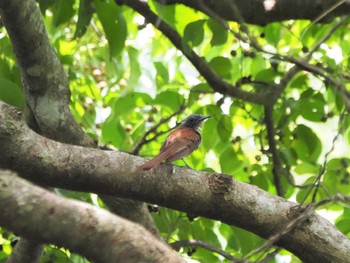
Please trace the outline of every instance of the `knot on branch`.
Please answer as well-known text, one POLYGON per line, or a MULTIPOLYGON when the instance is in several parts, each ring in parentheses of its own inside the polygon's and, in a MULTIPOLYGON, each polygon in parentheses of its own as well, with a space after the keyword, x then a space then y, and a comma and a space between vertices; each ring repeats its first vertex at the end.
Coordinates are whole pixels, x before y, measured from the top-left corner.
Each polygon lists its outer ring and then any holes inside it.
POLYGON ((224 195, 230 191, 232 187, 232 184, 233 178, 230 176, 223 174, 218 175, 214 174, 209 174, 208 177, 208 184, 210 189, 213 194, 218 195, 224 195))

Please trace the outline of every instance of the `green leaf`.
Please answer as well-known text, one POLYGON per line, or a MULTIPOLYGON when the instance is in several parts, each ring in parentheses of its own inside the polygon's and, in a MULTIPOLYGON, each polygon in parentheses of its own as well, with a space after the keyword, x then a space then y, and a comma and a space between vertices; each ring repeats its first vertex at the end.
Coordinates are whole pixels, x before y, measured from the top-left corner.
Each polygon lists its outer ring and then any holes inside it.
POLYGON ((67 22, 72 18, 75 13, 75 11, 73 8, 74 2, 76 1, 72 0, 56 0, 54 5, 53 6, 52 10, 53 14, 53 22, 56 27, 62 24, 67 22))
POLYGON ((340 219, 336 224, 336 227, 345 235, 349 234, 350 232, 350 218, 340 219))
POLYGON ((233 174, 237 171, 243 168, 245 163, 242 159, 242 153, 240 152, 234 151, 234 149, 233 148, 229 146, 220 156, 219 163, 220 161, 221 171, 224 173, 233 174))
POLYGON ((232 122, 230 117, 226 115, 222 115, 219 120, 218 123, 217 128, 217 132, 223 142, 227 142, 230 140, 233 128, 232 122))
POLYGON ((227 58, 223 57, 214 57, 209 63, 210 67, 220 76, 226 78, 230 78, 232 69, 231 61, 227 58))
POLYGON ((101 0, 95 0, 96 12, 99 19, 101 23, 107 38, 109 45, 110 57, 117 57, 120 53, 124 47, 127 34, 127 25, 125 19, 123 15, 120 7, 116 5, 113 1, 109 2, 105 2, 101 0))
POLYGON ((161 62, 154 62, 154 65, 157 71, 156 77, 156 81, 157 87, 161 87, 163 85, 168 83, 169 81, 169 73, 167 67, 161 62))
POLYGON ((316 165, 305 162, 302 163, 297 165, 296 166, 294 170, 294 171, 299 174, 315 174, 319 172, 320 168, 316 165))
POLYGON ((142 72, 139 61, 139 50, 134 48, 130 46, 128 46, 127 49, 129 58, 130 74, 128 81, 128 88, 132 88, 136 86, 139 82, 140 77, 142 73, 142 72))
POLYGON ((321 142, 316 134, 308 127, 302 124, 297 126, 297 128, 293 131, 294 137, 295 138, 292 144, 292 148, 296 151, 299 158, 300 159, 307 162, 312 163, 316 162, 320 154, 322 149, 322 145, 321 142))
POLYGON ((202 43, 202 42, 204 38, 204 30, 203 26, 206 20, 197 20, 199 21, 192 22, 187 25, 184 30, 184 36, 183 38, 186 43, 193 47, 197 46, 202 43))
POLYGON ((22 109, 24 108, 25 102, 24 95, 20 87, 15 84, 9 80, 0 78, 0 100, 12 105, 18 107, 22 109))
POLYGON ((37 1, 39 4, 40 9, 42 14, 45 14, 45 11, 51 7, 55 4, 56 0, 41 0, 37 1))
POLYGON ((155 99, 155 103, 161 105, 165 106, 169 108, 173 111, 177 111, 184 102, 184 100, 183 96, 178 93, 171 91, 166 91, 157 95, 157 96, 155 99))
POLYGON ((93 0, 80 0, 79 5, 78 15, 78 19, 74 35, 74 38, 78 38, 83 36, 85 33, 90 23, 92 16, 94 12, 93 4, 93 0))
POLYGON ((103 142, 107 144, 111 144, 117 148, 125 150, 127 150, 126 146, 128 141, 128 137, 125 131, 120 122, 117 118, 113 117, 111 117, 106 120, 102 127, 102 136, 103 142))
POLYGON ((254 56, 254 59, 252 59, 251 67, 250 71, 253 78, 255 79, 256 75, 261 72, 261 71, 266 70, 267 64, 266 60, 265 60, 261 54, 257 54, 255 58, 254 56))
POLYGON ((318 122, 322 121, 323 117, 324 115, 325 117, 325 110, 324 112, 325 102, 323 96, 319 93, 317 93, 311 96, 309 96, 303 97, 304 93, 308 93, 312 92, 313 94, 313 91, 308 90, 302 94, 300 100, 299 99, 300 104, 299 109, 301 113, 301 115, 304 119, 316 122, 318 122))
POLYGON ((160 17, 169 24, 171 25, 175 25, 176 23, 175 15, 177 10, 175 9, 176 5, 166 5, 160 4, 155 1, 150 1, 148 2, 150 6, 154 5, 155 10, 157 10, 159 17, 160 17))
POLYGON ((213 118, 209 118, 203 125, 202 132, 202 144, 204 148, 204 149, 208 151, 213 149, 218 142, 219 141, 219 137, 217 136, 213 136, 213 129, 215 132, 215 130, 217 126, 217 120, 213 118))
POLYGON ((148 94, 144 93, 135 92, 131 92, 126 95, 119 98, 115 103, 114 108, 116 112, 123 114, 127 113, 134 110, 137 107, 142 107, 146 105, 152 104, 152 99, 148 94))
POLYGON ((223 27, 223 25, 222 25, 215 20, 210 18, 209 20, 208 18, 207 24, 210 29, 211 30, 213 35, 211 40, 210 42, 211 46, 215 46, 225 44, 227 40, 228 36, 228 30, 223 27))
POLYGON ((274 46, 277 46, 278 43, 281 39, 281 23, 270 23, 266 25, 265 30, 265 38, 268 42, 274 46))
POLYGON ((269 179, 266 174, 267 173, 259 173, 258 175, 254 176, 251 177, 250 183, 257 186, 262 189, 266 191, 269 189, 269 183, 270 185, 269 179))

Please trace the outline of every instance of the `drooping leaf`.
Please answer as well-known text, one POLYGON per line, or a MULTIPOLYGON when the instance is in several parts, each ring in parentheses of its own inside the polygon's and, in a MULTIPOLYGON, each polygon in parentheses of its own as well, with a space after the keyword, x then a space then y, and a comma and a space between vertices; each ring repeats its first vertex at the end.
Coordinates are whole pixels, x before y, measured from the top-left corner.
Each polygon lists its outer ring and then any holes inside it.
POLYGON ((93 5, 94 1, 92 0, 80 0, 79 5, 78 15, 78 19, 74 35, 74 38, 78 38, 83 36, 85 33, 89 24, 90 24, 91 19, 94 12, 94 8, 93 5))
POLYGON ((293 149, 297 152, 298 156, 301 160, 310 162, 311 163, 316 162, 320 154, 322 149, 322 145, 320 140, 316 134, 308 127, 305 125, 301 124, 297 126, 297 127, 293 132, 295 138, 292 145, 293 149))
POLYGON ((204 30, 203 26, 205 22, 205 20, 199 20, 197 21, 189 23, 185 28, 183 38, 185 42, 189 44, 190 46, 195 47, 202 43, 202 42, 204 38, 204 30))
POLYGON ((223 115, 218 119, 217 132, 219 136, 223 142, 227 142, 230 140, 232 133, 233 127, 231 117, 226 115, 223 115))
POLYGON ((219 76, 227 78, 230 78, 232 67, 231 63, 229 59, 224 57, 214 57, 209 63, 210 66, 219 76))
POLYGON ((99 19, 101 23, 107 38, 109 45, 110 57, 117 57, 120 53, 124 47, 127 34, 127 27, 126 22, 120 7, 113 2, 107 2, 100 0, 95 0, 96 12, 99 19))
POLYGON ((207 24, 210 29, 211 30, 213 35, 211 40, 210 42, 211 46, 215 46, 224 44, 225 43, 226 43, 228 36, 228 30, 224 28, 224 26, 219 23, 215 20, 210 18, 209 20, 208 18, 207 24))
POLYGON ((20 88, 15 84, 9 80, 0 78, 0 100, 17 107, 22 108, 24 107, 25 103, 24 95, 20 88))
POLYGON ((53 15, 53 22, 56 27, 62 24, 67 22, 72 18, 75 13, 73 6, 74 4, 74 0, 56 0, 53 6, 52 5, 53 15))
POLYGON ((177 111, 179 108, 184 102, 184 98, 180 94, 173 91, 165 91, 163 92, 158 94, 156 98, 155 99, 155 103, 163 106, 168 107, 173 111, 177 111))

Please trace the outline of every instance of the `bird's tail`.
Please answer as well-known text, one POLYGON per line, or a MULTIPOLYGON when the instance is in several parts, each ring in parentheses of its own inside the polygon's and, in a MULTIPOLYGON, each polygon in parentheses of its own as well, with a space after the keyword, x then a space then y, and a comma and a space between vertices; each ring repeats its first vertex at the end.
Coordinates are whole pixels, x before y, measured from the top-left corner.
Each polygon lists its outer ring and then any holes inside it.
POLYGON ((158 155, 141 166, 140 165, 139 170, 149 170, 159 165, 162 161, 166 160, 169 156, 169 152, 163 152, 158 155))

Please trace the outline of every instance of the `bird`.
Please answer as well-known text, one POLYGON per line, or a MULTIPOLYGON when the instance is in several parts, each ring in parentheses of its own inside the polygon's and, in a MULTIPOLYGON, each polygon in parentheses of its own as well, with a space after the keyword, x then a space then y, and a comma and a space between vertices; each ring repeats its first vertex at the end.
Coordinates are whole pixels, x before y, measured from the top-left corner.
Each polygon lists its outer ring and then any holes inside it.
POLYGON ((149 170, 158 166, 162 161, 171 162, 186 157, 199 147, 201 140, 201 135, 199 129, 201 126, 201 124, 207 119, 211 117, 197 114, 192 114, 182 121, 181 125, 177 128, 172 131, 167 137, 165 141, 162 145, 160 149, 160 153, 155 157, 139 167, 139 169, 144 171, 149 170))

